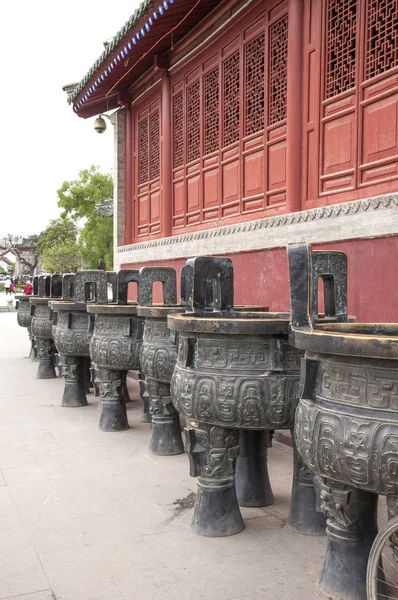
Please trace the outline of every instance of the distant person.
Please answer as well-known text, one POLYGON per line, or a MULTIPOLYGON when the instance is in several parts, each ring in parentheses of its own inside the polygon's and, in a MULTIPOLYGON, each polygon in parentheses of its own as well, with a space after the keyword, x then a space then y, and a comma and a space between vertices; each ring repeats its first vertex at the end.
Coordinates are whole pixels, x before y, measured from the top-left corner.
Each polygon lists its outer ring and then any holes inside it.
POLYGON ((32 283, 31 282, 29 278, 28 278, 24 286, 23 290, 23 294, 28 295, 32 295, 33 289, 32 283))
POLYGON ((7 277, 5 281, 5 287, 6 295, 11 294, 10 287, 12 282, 11 281, 10 277, 7 277))
POLYGON ((12 279, 10 286, 10 293, 16 294, 15 293, 15 288, 16 286, 14 281, 12 279))

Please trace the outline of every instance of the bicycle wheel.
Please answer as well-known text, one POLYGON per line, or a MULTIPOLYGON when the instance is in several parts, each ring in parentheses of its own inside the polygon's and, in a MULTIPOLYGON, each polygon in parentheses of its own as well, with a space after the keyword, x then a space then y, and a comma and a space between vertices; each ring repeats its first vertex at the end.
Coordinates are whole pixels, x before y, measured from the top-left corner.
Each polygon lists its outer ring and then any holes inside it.
POLYGON ((368 600, 398 600, 398 516, 389 521, 385 527, 379 532, 375 539, 370 552, 367 569, 367 596, 368 600))

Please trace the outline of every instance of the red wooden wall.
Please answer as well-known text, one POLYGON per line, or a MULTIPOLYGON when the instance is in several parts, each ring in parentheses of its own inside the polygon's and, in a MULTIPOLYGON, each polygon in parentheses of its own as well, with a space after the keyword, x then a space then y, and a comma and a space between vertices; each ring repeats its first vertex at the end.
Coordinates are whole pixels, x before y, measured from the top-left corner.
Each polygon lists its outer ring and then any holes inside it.
MULTIPOLYGON (((349 312, 357 317, 360 322, 398 322, 398 298, 397 273, 398 237, 387 237, 370 240, 361 240, 323 245, 313 245, 315 249, 331 249, 346 252, 348 257, 348 275, 349 289, 348 298, 349 312)), ((235 305, 248 304, 267 305, 273 311, 289 309, 289 293, 288 270, 286 251, 283 247, 276 249, 228 255, 233 260, 235 284, 235 305)), ((184 258, 165 262, 145 263, 146 265, 161 264, 176 268, 178 275, 185 262, 184 258)), ((140 268, 140 264, 123 265, 123 268, 140 268)), ((155 301, 161 301, 159 295, 155 301)))
POLYGON ((360 198, 396 190, 398 174, 398 12, 396 0, 306 0, 304 46, 303 174, 302 209, 360 198))
MULTIPOLYGON (((165 217, 170 218, 172 235, 286 212, 287 142, 287 112, 288 0, 257 0, 219 34, 171 71, 172 175, 172 214, 165 217)), ((396 0, 303 0, 304 9, 303 24, 302 99, 297 89, 297 102, 302 108, 302 176, 301 209, 363 198, 398 190, 398 13, 396 0)), ((126 243, 162 236, 162 192, 161 169, 162 130, 161 117, 162 99, 160 86, 150 91, 132 106, 133 161, 127 168, 127 179, 132 178, 132 185, 127 185, 126 214, 134 205, 131 238, 127 235, 126 243)))
POLYGON ((264 4, 245 14, 245 18, 212 43, 187 66, 172 75, 173 113, 173 230, 176 234, 187 228, 194 229, 199 225, 221 220, 227 222, 264 216, 269 210, 286 202, 286 94, 287 72, 287 2, 274 2, 264 11, 264 4))

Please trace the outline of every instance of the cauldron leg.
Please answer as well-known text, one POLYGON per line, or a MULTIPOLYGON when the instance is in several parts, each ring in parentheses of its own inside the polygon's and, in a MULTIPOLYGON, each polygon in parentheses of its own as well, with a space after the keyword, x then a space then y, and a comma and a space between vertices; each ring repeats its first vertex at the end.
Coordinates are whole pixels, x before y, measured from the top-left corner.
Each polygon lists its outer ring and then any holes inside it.
POLYGON ((71 356, 60 354, 60 361, 59 365, 64 379, 65 385, 62 400, 62 406, 67 407, 80 407, 87 406, 87 401, 84 380, 84 370, 85 366, 84 357, 71 356))
POLYGON ((327 519, 327 533, 328 543, 322 572, 319 583, 319 587, 322 593, 333 600, 366 600, 366 573, 369 553, 377 531, 377 495, 355 488, 349 487, 329 479, 322 483, 321 500, 327 519))
POLYGON ((36 338, 37 344, 37 355, 39 363, 38 365, 37 378, 40 379, 56 378, 53 356, 53 344, 51 338, 36 338))
POLYGON ((213 537, 220 537, 236 534, 243 530, 244 526, 237 499, 235 485, 235 471, 236 461, 239 451, 239 431, 200 424, 199 427, 185 427, 186 449, 190 463, 190 475, 198 478, 198 487, 191 525, 191 530, 198 535, 213 537))
POLYGON ((37 361, 37 347, 35 339, 31 332, 31 327, 29 324, 28 330, 28 334, 30 342, 31 347, 30 348, 30 352, 29 356, 32 361, 37 361))
POLYGON ((97 367, 96 367, 95 363, 91 362, 90 371, 90 375, 92 386, 94 390, 94 396, 96 397, 100 396, 99 378, 98 371, 97 367))
POLYGON ((289 528, 298 533, 306 535, 320 536, 325 535, 325 530, 326 524, 324 514, 317 509, 317 493, 314 484, 314 476, 302 460, 297 450, 294 437, 294 432, 292 432, 293 448, 293 462, 293 480, 290 509, 287 524, 289 528))
POLYGON ((97 367, 100 383, 101 409, 99 424, 99 428, 104 431, 110 432, 117 431, 122 431, 129 428, 124 393, 125 378, 128 372, 97 367))
POLYGON ((150 404, 150 396, 147 383, 145 382, 143 374, 139 371, 139 376, 140 396, 142 401, 142 405, 141 422, 147 423, 151 423, 150 404))
POLYGON ((83 360, 84 365, 83 370, 83 374, 84 386, 86 394, 90 393, 91 383, 91 379, 90 358, 86 356, 83 360))
POLYGON ((240 506, 253 507, 258 507, 267 506, 273 503, 274 498, 269 478, 268 469, 268 448, 270 445, 270 431, 253 431, 241 429, 240 432, 240 452, 237 460, 236 473, 236 490, 238 501, 240 506))
POLYGON ((152 416, 152 422, 150 443, 149 447, 151 452, 157 455, 168 456, 180 454, 184 452, 184 447, 181 435, 179 416, 171 401, 169 384, 160 384, 156 382, 149 382, 150 408, 152 416))

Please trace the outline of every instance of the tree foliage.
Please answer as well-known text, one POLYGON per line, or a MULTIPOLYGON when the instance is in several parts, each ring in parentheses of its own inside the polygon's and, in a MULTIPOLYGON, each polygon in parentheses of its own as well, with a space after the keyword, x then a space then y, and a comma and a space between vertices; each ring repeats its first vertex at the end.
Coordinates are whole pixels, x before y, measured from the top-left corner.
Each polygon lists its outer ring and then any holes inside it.
POLYGON ((113 219, 95 213, 95 205, 104 199, 113 198, 113 181, 111 175, 100 173, 98 167, 92 165, 89 169, 80 171, 76 180, 70 181, 65 181, 57 192, 59 200, 58 204, 64 211, 60 214, 63 218, 67 217, 77 222, 84 218, 84 224, 80 232, 79 245, 85 268, 97 268, 101 262, 108 269, 112 269, 113 261, 113 219))
POLYGON ((55 220, 51 220, 46 228, 41 234, 37 244, 37 251, 43 262, 43 269, 48 272, 75 272, 80 265, 81 261, 79 248, 77 240, 78 231, 76 225, 71 219, 64 218, 60 218, 55 220))
POLYGON ((32 235, 26 240, 21 236, 11 234, 7 234, 0 242, 0 251, 13 250, 20 264, 24 266, 31 276, 34 272, 38 264, 39 257, 35 247, 39 236, 37 235, 32 235), (29 251, 26 251, 26 243, 28 243, 29 251))

